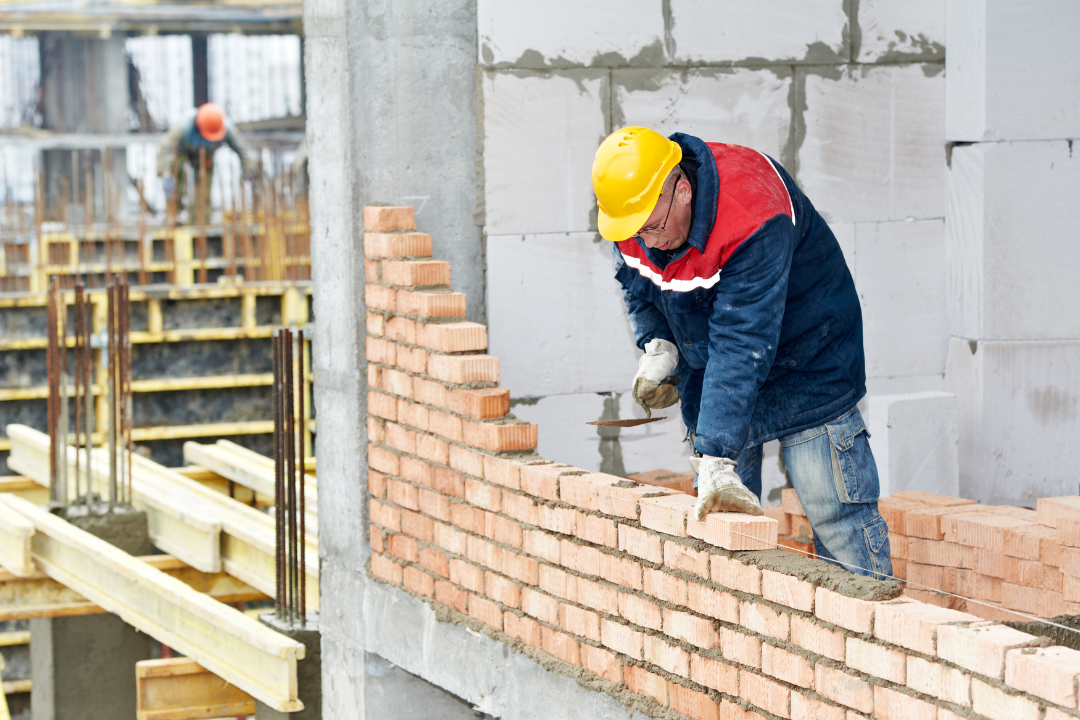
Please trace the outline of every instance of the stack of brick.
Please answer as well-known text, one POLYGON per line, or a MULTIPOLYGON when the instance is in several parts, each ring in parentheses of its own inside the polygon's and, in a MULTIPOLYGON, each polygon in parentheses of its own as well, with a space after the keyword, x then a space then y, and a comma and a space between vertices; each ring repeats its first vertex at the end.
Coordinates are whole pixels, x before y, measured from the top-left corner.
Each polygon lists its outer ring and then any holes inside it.
POLYGON ((365 215, 369 286, 369 506, 372 577, 427 600, 445 616, 508 644, 545 664, 650 715, 669 719, 808 720, 913 719, 1066 720, 1076 713, 1080 654, 969 614, 896 596, 900 587, 837 572, 821 562, 774 551, 779 524, 772 518, 720 513, 698 523, 691 514, 696 500, 685 493, 551 462, 531 454, 536 430, 507 416, 508 396, 495 386, 497 361, 483 354, 481 326, 460 322, 462 304, 446 288, 417 290, 417 278, 448 282, 445 268, 426 258, 431 240, 414 232, 407 208, 367 208, 365 215))

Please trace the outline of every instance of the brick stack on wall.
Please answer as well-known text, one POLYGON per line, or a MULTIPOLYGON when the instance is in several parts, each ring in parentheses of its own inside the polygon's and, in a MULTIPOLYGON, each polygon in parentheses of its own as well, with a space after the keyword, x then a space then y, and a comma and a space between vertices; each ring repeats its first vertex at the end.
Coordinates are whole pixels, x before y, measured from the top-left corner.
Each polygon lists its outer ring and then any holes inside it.
POLYGON ((582 470, 536 456, 536 428, 508 416, 508 391, 497 388, 498 360, 485 354, 484 326, 461 322, 465 298, 448 290, 448 268, 430 259, 431 237, 415 231, 409 208, 368 207, 364 215, 367 264, 371 577, 431 602, 443 617, 507 643, 550 669, 656 717, 705 719, 952 720, 959 717, 998 720, 1065 720, 1076 712, 1080 652, 1046 645, 1046 641, 969 614, 900 597, 901 585, 855 577, 818 561, 775 550, 779 527, 775 518, 713 513, 703 523, 693 519, 694 498, 677 490, 582 470))

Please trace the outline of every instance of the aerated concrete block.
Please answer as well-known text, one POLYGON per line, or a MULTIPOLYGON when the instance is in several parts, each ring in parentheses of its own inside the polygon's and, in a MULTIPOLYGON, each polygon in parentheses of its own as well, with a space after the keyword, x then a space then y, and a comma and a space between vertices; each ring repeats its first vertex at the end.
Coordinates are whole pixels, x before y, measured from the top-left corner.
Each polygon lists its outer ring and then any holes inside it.
POLYGON ((901 395, 872 396, 868 398, 867 426, 871 436, 870 443, 877 464, 882 497, 906 490, 916 490, 942 495, 959 496, 958 440, 959 426, 959 409, 956 395, 942 392, 924 392, 901 395))
POLYGON ((858 57, 859 62, 934 61, 945 61, 945 0, 910 0, 900 3, 890 0, 860 0, 858 6, 858 22, 861 40, 858 57))
POLYGON ((834 76, 805 71, 805 138, 798 152, 798 181, 818 210, 829 221, 880 221, 944 217, 945 152, 944 147, 944 78, 941 64, 886 66, 851 66, 834 76))
POLYGON ((708 142, 722 142, 751 147, 782 161, 782 154, 788 139, 791 122, 789 95, 793 79, 788 68, 756 70, 742 68, 698 69, 681 72, 654 70, 613 70, 613 128, 628 125, 644 125, 667 135, 677 131, 697 136, 708 142))
POLYGON ((800 2, 747 3, 736 0, 670 0, 671 36, 675 45, 675 56, 679 62, 698 63, 728 62, 746 60, 805 62, 828 64, 846 61, 849 52, 846 32, 848 21, 843 0, 808 0, 800 2))
POLYGON ((608 3, 585 3, 572 0, 478 0, 476 8, 479 37, 479 61, 487 65, 533 68, 566 67, 573 65, 598 66, 659 65, 665 61, 663 42, 665 29, 662 5, 650 0, 628 0, 615 7, 608 3))
POLYGON ((945 306, 945 283, 944 220, 926 220, 912 222, 858 223, 855 230, 856 284, 862 306, 867 376, 886 377, 943 374, 949 335, 945 306))
POLYGON ((595 202, 591 186, 591 166, 596 149, 606 135, 608 107, 607 71, 574 70, 555 73, 527 71, 485 71, 482 82, 483 158, 485 183, 484 224, 488 235, 583 231, 595 228, 595 202))
POLYGON ((948 272, 948 314, 952 335, 975 339, 1045 339, 1080 338, 1080 259, 1076 247, 1076 229, 1080 224, 1080 155, 1065 141, 1052 142, 984 143, 953 148, 947 179, 946 252, 948 272))
POLYGON ((946 135, 950 141, 1021 140, 1042 140, 1080 137, 1080 53, 1076 53, 1076 39, 1080 34, 1080 13, 1072 0, 1036 0, 1020 3, 1003 0, 946 0, 946 23, 948 30, 946 135))
POLYGON ((489 353, 500 357, 501 385, 510 388, 515 398, 579 393, 620 391, 629 388, 637 369, 638 350, 634 343, 619 284, 615 279, 611 244, 592 232, 518 236, 489 236, 487 245, 489 353))
POLYGON ((984 503, 1034 507, 1037 498, 1077 494, 1077 468, 1080 456, 1080 340, 1046 341, 973 341, 954 337, 950 342, 944 389, 958 396, 960 408, 960 495, 984 503))

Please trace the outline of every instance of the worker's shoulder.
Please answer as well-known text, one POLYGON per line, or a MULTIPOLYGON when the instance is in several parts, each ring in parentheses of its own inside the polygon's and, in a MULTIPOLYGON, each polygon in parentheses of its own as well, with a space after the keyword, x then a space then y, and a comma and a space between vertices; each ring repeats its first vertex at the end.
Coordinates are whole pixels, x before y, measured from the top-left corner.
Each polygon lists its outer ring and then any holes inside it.
POLYGON ((729 223, 740 217, 751 232, 765 222, 779 215, 794 217, 793 203, 788 189, 774 161, 763 153, 748 147, 721 143, 708 143, 716 161, 719 186, 717 218, 729 223))

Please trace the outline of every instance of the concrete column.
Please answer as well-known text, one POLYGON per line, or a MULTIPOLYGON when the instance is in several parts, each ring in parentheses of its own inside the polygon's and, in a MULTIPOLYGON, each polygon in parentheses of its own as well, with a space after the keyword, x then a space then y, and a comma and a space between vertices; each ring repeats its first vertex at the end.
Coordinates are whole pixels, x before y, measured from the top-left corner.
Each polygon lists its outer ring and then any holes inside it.
POLYGON ((208 36, 204 33, 192 33, 191 37, 192 49, 193 79, 193 91, 194 105, 197 107, 209 102, 208 83, 208 36))
POLYGON ((256 701, 256 720, 319 720, 322 716, 321 640, 317 616, 309 616, 306 621, 293 623, 279 619, 274 611, 259 615, 260 622, 275 631, 305 645, 305 657, 297 662, 298 697, 304 704, 304 709, 294 713, 282 712, 269 707, 260 701, 256 701))
POLYGON ((32 674, 31 707, 33 720, 111 720, 135 717, 136 709, 135 663, 152 657, 154 639, 138 631, 112 613, 92 616, 30 620, 31 639, 30 648, 32 674))

